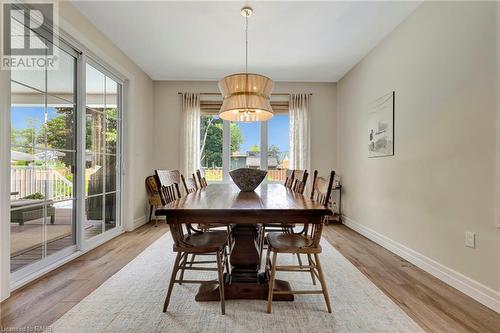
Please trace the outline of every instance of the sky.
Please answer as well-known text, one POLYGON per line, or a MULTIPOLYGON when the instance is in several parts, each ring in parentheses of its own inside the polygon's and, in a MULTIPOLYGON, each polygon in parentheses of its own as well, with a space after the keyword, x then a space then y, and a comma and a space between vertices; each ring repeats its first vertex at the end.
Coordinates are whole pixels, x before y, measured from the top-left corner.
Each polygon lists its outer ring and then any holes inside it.
MULTIPOLYGON (((44 107, 11 107, 11 126, 17 129, 23 129, 33 126, 26 120, 30 119, 35 120, 35 128, 39 129, 45 118, 45 112, 44 107)), ((55 108, 49 107, 48 110, 48 118, 51 119, 58 115, 55 108)))
MULTIPOLYGON (((272 119, 268 121, 268 146, 275 145, 279 147, 281 152, 289 152, 289 115, 275 115, 272 119)), ((249 151, 251 146, 256 145, 260 145, 260 127, 261 123, 258 122, 254 123, 238 123, 243 134, 244 140, 240 150, 241 153, 249 151)))

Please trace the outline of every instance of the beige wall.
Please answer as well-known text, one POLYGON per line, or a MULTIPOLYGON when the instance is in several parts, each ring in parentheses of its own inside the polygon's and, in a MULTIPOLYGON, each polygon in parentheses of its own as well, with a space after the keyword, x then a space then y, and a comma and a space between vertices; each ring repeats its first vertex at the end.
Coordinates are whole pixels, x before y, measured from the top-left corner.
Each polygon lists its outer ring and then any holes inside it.
MULTIPOLYGON (((497 207, 496 212, 497 242, 500 245, 500 1, 495 4, 497 8, 496 13, 496 66, 497 72, 496 91, 496 107, 497 111, 496 124, 496 169, 496 186, 497 190, 496 203, 497 207)), ((497 271, 499 281, 500 279, 500 254, 497 259, 498 266, 497 271)), ((499 310, 500 312, 500 305, 499 310)))
POLYGON ((500 231, 495 227, 498 222, 498 198, 495 193, 495 143, 498 138, 495 126, 497 121, 495 95, 500 91, 495 78, 497 68, 495 3, 451 2, 429 2, 422 5, 338 83, 340 169, 345 190, 344 211, 349 220, 370 229, 476 281, 485 286, 483 292, 500 291, 500 231), (396 90, 395 133, 395 156, 371 159, 367 158, 367 108, 370 101, 392 90, 396 90), (476 249, 464 247, 465 230, 476 232, 476 249))
POLYGON ((117 70, 128 79, 125 89, 124 150, 124 216, 123 221, 125 230, 131 230, 143 222, 147 212, 146 191, 144 183, 145 177, 151 174, 153 167, 153 80, 146 74, 119 49, 111 41, 83 16, 68 2, 61 2, 59 7, 60 13, 60 26, 79 42, 85 45, 88 49, 117 70))
MULTIPOLYGON (((174 169, 180 168, 180 141, 182 121, 181 114, 181 98, 177 92, 218 92, 217 83, 204 81, 154 81, 154 105, 155 147, 161 147, 161 154, 157 154, 155 160, 155 167, 174 169)), ((320 83, 276 82, 274 93, 292 93, 305 92, 313 94, 310 107, 311 111, 311 126, 312 130, 311 141, 312 148, 311 157, 311 169, 318 169, 323 175, 337 167, 337 156, 336 145, 331 143, 336 141, 336 126, 337 122, 336 105, 336 83, 320 83)))
MULTIPOLYGON (((497 8, 496 15, 496 61, 497 77, 496 88, 497 86, 496 94, 497 100, 496 98, 497 119, 496 123, 497 135, 497 141, 496 139, 497 147, 497 170, 496 168, 497 176, 497 203, 500 203, 500 1, 495 4, 497 8)), ((500 204, 497 207, 497 225, 500 229, 500 204)), ((499 243, 500 241, 500 234, 499 236, 499 243)))

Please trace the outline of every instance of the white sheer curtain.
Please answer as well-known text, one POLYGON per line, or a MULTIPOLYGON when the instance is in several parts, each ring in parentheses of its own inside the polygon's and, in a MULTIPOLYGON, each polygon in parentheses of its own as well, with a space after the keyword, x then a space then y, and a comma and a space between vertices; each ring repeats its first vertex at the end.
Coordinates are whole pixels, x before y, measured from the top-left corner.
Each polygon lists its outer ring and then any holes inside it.
POLYGON ((182 137, 181 162, 181 170, 186 177, 194 173, 199 168, 200 164, 200 95, 195 93, 182 93, 183 133, 182 137))
POLYGON ((309 173, 311 172, 310 167, 310 153, 311 149, 310 140, 310 119, 309 110, 310 94, 290 94, 289 107, 290 131, 290 169, 307 169, 309 173))

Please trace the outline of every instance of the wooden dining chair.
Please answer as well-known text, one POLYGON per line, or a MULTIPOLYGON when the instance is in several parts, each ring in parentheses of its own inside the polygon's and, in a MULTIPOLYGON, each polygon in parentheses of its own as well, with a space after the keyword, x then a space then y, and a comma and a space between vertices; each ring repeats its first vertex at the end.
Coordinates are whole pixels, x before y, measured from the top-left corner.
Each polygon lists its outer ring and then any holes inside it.
MULTIPOLYGON (((196 180, 196 178, 195 174, 192 174, 192 178, 188 178, 186 179, 181 173, 181 178, 186 194, 194 193, 195 192, 199 189, 196 180)), ((206 231, 210 229, 219 229, 225 226, 218 224, 199 223, 197 226, 199 232, 200 231, 206 231)), ((226 228, 229 234, 230 229, 227 225, 226 228)), ((195 256, 196 255, 193 255, 193 260, 195 256)))
POLYGON ((293 191, 298 193, 303 194, 306 187, 308 177, 309 173, 305 170, 294 170, 293 173, 293 182, 292 189, 293 191))
POLYGON ((293 185, 294 177, 294 170, 292 169, 287 169, 286 172, 286 178, 284 184, 284 186, 291 189, 293 185))
MULTIPOLYGON (((158 185, 158 181, 157 181, 155 176, 149 176, 145 179, 145 183, 148 193, 148 199, 150 207, 149 219, 148 222, 151 222, 152 216, 155 209, 162 205, 162 202, 160 196, 160 191, 158 185)), ((156 223, 155 226, 157 226, 157 219, 155 219, 156 223)))
MULTIPOLYGON (((287 170, 287 178, 285 182, 284 186, 289 188, 293 191, 298 193, 303 194, 307 184, 308 174, 307 170, 295 170, 287 170)), ((267 223, 269 224, 263 224, 261 236, 259 240, 259 243, 262 255, 265 243, 265 235, 270 232, 278 232, 293 233, 294 224, 267 223)), ((297 254, 297 260, 302 267, 302 261, 300 255, 301 254, 297 254)))
POLYGON ((166 203, 166 199, 167 191, 170 191, 170 185, 177 183, 177 184, 181 184, 181 174, 179 170, 171 170, 155 169, 156 180, 158 181, 158 186, 160 190, 160 197, 163 205, 167 204, 166 203))
MULTIPOLYGON (((203 232, 192 229, 190 225, 184 224, 169 223, 170 231, 174 242, 173 251, 177 253, 172 272, 164 305, 163 312, 167 312, 168 307, 174 284, 176 283, 199 284, 209 282, 218 283, 222 314, 225 315, 224 276, 224 272, 225 268, 229 267, 227 247, 228 241, 228 235, 226 231, 211 231, 203 232), (187 270, 200 271, 216 271, 218 274, 218 280, 212 281, 184 279, 184 272, 187 270), (206 260, 202 261, 194 261, 195 256, 215 256, 215 261, 206 260), (207 264, 212 264, 216 262, 216 267, 207 267, 207 264), (193 255, 191 260, 188 260, 189 253, 193 255), (176 277, 180 271, 180 277, 176 277)), ((166 198, 166 205, 182 197, 177 183, 169 185, 165 188, 166 198)))
POLYGON ((203 176, 202 175, 201 171, 198 169, 196 172, 197 180, 200 188, 204 188, 208 186, 208 184, 206 178, 203 176))
MULTIPOLYGON (((323 294, 329 314, 332 312, 326 283, 320 261, 319 255, 322 250, 320 244, 323 222, 315 224, 304 223, 304 232, 299 234, 289 233, 268 233, 266 237, 268 245, 266 260, 266 271, 270 273, 267 312, 271 314, 273 296, 277 294, 323 294), (321 290, 302 290, 280 291, 274 291, 274 287, 277 271, 300 272, 309 272, 314 284, 317 277, 321 285, 321 290), (306 254, 308 258, 308 265, 277 265, 277 257, 278 253, 306 254)), ((311 194, 311 198, 327 208, 330 199, 335 172, 332 171, 329 179, 318 177, 318 173, 316 169, 314 176, 311 194)))
POLYGON ((181 173, 181 179, 184 186, 184 188, 186 192, 186 194, 192 193, 198 190, 198 187, 195 176, 196 175, 192 174, 192 178, 188 178, 186 179, 181 173))

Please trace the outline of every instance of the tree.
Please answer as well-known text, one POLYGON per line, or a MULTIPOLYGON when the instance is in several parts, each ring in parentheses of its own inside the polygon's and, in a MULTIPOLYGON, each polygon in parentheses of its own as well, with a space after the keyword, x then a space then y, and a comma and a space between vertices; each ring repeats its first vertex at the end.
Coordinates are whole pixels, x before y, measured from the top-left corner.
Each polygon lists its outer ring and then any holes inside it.
POLYGON ((256 145, 252 145, 250 148, 250 151, 253 152, 259 153, 260 151, 260 146, 256 145))
POLYGON ((74 114, 72 108, 57 108, 56 111, 59 115, 49 120, 44 124, 42 126, 40 130, 40 134, 37 139, 38 143, 42 146, 44 146, 46 141, 48 147, 54 149, 73 149, 74 127, 74 114))
POLYGON ((268 151, 269 156, 271 156, 275 157, 278 163, 278 165, 281 161, 281 151, 279 147, 273 144, 274 145, 269 146, 268 151))
MULTIPOLYGON (((207 167, 222 167, 223 134, 223 120, 217 117, 209 115, 202 115, 200 121, 200 165, 207 167)), ((233 153, 239 150, 243 141, 243 135, 239 127, 236 123, 230 123, 230 151, 233 153)))
POLYGON ((35 128, 16 129, 13 127, 11 127, 11 146, 15 146, 14 150, 31 154, 33 154, 33 148, 31 148, 33 144, 34 138, 36 136, 36 132, 35 128))
POLYGON ((231 153, 234 153, 240 150, 241 144, 243 143, 244 139, 243 135, 239 126, 235 123, 230 123, 230 147, 231 153))
POLYGON ((15 146, 14 150, 31 154, 35 153, 33 148, 36 143, 37 139, 40 135, 40 131, 36 129, 39 125, 39 120, 29 117, 25 121, 26 127, 21 129, 17 129, 11 126, 11 146, 15 146))

